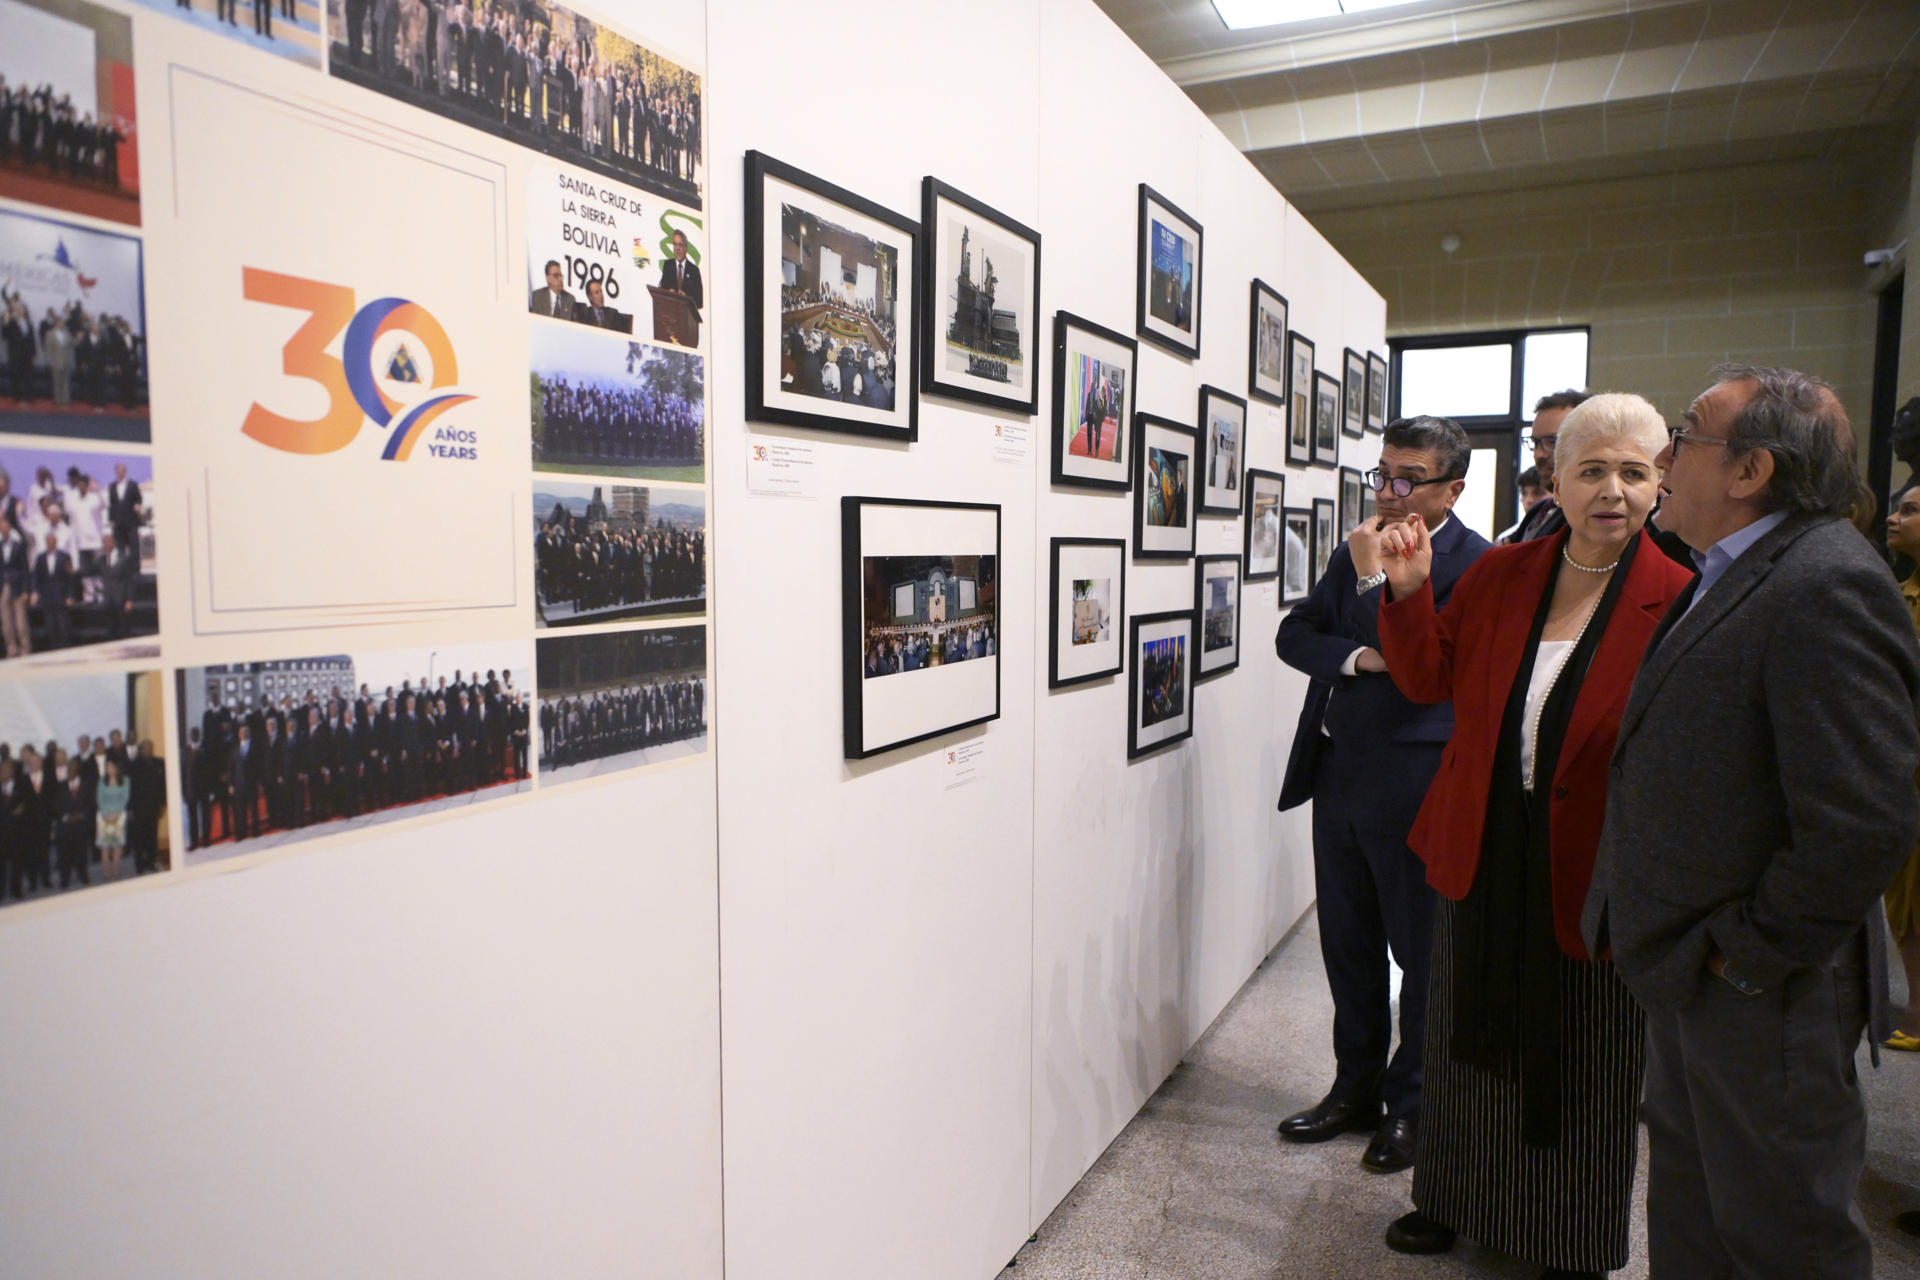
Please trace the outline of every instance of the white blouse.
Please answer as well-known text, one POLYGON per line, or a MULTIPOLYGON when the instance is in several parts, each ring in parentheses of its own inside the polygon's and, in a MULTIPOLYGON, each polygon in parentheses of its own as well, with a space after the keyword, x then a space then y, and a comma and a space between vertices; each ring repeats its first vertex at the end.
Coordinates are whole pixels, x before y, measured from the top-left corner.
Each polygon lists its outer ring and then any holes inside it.
POLYGON ((1531 674, 1524 712, 1521 763, 1524 787, 1530 792, 1534 789, 1534 771, 1537 752, 1537 737, 1542 707, 1577 641, 1543 641, 1539 643, 1531 674))

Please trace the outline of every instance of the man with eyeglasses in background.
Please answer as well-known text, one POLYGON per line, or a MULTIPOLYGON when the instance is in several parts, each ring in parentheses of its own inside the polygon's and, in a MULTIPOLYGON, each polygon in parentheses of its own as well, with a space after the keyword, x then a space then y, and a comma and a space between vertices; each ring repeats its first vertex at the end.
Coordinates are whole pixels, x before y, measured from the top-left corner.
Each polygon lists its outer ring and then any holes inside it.
MULTIPOLYGON (((1553 475, 1556 442, 1561 423, 1570 411, 1591 397, 1592 392, 1569 389, 1542 396, 1535 404, 1533 422, 1522 442, 1530 447, 1535 465, 1542 477, 1553 475)), ((1566 519, 1549 486, 1547 495, 1526 512, 1516 526, 1499 539, 1504 544, 1523 542, 1549 536, 1566 527, 1566 519)))
POLYGON ((1282 620, 1275 640, 1279 658, 1311 677, 1278 804, 1283 811, 1313 800, 1313 842, 1321 948, 1334 1005, 1335 1080, 1323 1101, 1280 1122, 1280 1134, 1291 1142, 1314 1143, 1354 1130, 1374 1130, 1361 1162, 1371 1171, 1390 1174, 1412 1165, 1418 1120, 1434 893, 1406 839, 1454 728, 1451 704, 1418 705, 1403 697, 1388 674, 1379 650, 1377 621, 1385 583, 1381 530, 1419 513, 1431 533, 1435 606, 1443 608, 1456 581, 1491 544, 1449 514, 1464 488, 1471 451, 1466 431, 1449 418, 1423 416, 1391 422, 1384 430, 1379 466, 1365 477, 1378 495, 1378 518, 1360 521, 1305 599, 1282 620), (1400 1045, 1389 1058, 1392 1036, 1389 949, 1403 972, 1400 996, 1400 1045))

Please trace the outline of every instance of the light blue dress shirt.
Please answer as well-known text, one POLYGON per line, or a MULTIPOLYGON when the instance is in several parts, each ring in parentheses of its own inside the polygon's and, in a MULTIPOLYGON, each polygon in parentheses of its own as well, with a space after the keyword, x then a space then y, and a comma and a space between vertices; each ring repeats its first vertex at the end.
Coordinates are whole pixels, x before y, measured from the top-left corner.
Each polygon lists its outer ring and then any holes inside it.
POLYGON ((1784 509, 1766 515, 1720 540, 1704 554, 1696 550, 1691 553, 1701 574, 1688 608, 1689 613, 1732 564, 1756 542, 1784 522, 1789 513, 1784 509))

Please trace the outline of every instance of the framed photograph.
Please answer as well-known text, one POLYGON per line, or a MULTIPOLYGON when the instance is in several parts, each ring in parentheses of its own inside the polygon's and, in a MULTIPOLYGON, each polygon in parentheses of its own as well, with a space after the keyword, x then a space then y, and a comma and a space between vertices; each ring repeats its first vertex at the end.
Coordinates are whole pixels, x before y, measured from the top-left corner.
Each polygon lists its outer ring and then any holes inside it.
POLYGON ((1363 520, 1371 520, 1377 518, 1377 495, 1370 485, 1366 484, 1363 477, 1361 501, 1361 514, 1363 520))
POLYGON ((1367 407, 1365 429, 1378 433, 1383 432, 1386 421, 1387 388, 1388 366, 1386 359, 1377 353, 1369 353, 1367 357, 1367 407))
POLYGON ((1141 412, 1136 418, 1138 444, 1134 490, 1134 554, 1139 559, 1185 559, 1192 556, 1195 544, 1195 517, 1192 494, 1196 447, 1194 430, 1174 421, 1141 412))
POLYGON ((1041 234, 929 175, 923 179, 921 224, 926 241, 927 263, 920 300, 921 391, 1030 415, 1037 411, 1041 234))
POLYGON ((997 718, 1000 712, 1000 670, 998 658, 998 584, 1001 508, 997 505, 849 496, 842 498, 844 731, 846 759, 857 759, 997 718))
POLYGON ((1310 585, 1317 585, 1325 573, 1338 540, 1335 525, 1335 505, 1332 499, 1313 499, 1313 569, 1310 585))
POLYGON ((1250 468, 1246 473, 1246 507, 1243 533, 1244 575, 1246 581, 1262 581, 1279 576, 1283 563, 1281 533, 1285 478, 1283 473, 1250 468))
POLYGON ((1251 283, 1251 304, 1248 397, 1286 407, 1287 381, 1286 344, 1289 309, 1288 300, 1257 277, 1251 283))
POLYGON ((1200 640, 1199 662, 1195 675, 1196 681, 1227 672, 1238 666, 1242 562, 1239 554, 1217 554, 1197 557, 1195 564, 1195 615, 1198 621, 1200 640))
POLYGON ((1214 386, 1202 385, 1199 394, 1198 424, 1203 436, 1204 466, 1203 483, 1199 492, 1198 509, 1201 513, 1239 515, 1241 508, 1241 475, 1246 457, 1247 401, 1214 386))
POLYGON ((1284 508, 1283 513, 1283 573, 1281 583, 1280 605, 1284 606, 1294 604, 1306 598, 1309 591, 1313 561, 1313 510, 1306 508, 1284 508))
POLYGON ((1330 374, 1316 372, 1314 376, 1315 405, 1314 422, 1313 461, 1315 465, 1331 468, 1338 467, 1341 432, 1341 382, 1330 374))
POLYGON ((1363 354, 1348 347, 1344 352, 1344 373, 1342 430, 1348 436, 1358 438, 1365 434, 1365 425, 1367 386, 1367 361, 1363 354))
POLYGON ((1288 338, 1288 431, 1286 457, 1287 463, 1303 466, 1313 465, 1314 459, 1314 407, 1315 347, 1313 342, 1297 332, 1290 332, 1288 338))
POLYGON ((628 335, 542 321, 530 322, 531 454, 533 471, 701 484, 705 482, 706 384, 704 359, 697 353, 633 340, 628 335))
POLYGON ((754 150, 746 154, 746 418, 753 420, 912 441, 917 437, 917 353, 914 310, 919 259, 919 228, 914 222, 862 197, 754 150))
POLYGON ((1192 646, 1195 621, 1192 610, 1176 610, 1134 617, 1130 622, 1130 649, 1134 675, 1129 684, 1128 757, 1132 759, 1192 736, 1192 646))
POLYGON ((706 625, 700 624, 622 629, 541 637, 536 643, 536 675, 539 706, 534 726, 539 768, 537 786, 544 789, 706 754, 709 745, 707 692, 711 660, 706 625))
POLYGON ((1054 320, 1053 484, 1126 491, 1132 483, 1132 443, 1126 428, 1131 425, 1137 346, 1133 339, 1061 310, 1054 320))
POLYGON ((1196 357, 1200 354, 1203 228, 1199 224, 1142 182, 1139 193, 1136 330, 1139 336, 1181 356, 1196 357))
POLYGON ((1340 536, 1343 541, 1365 517, 1363 493, 1367 492, 1360 472, 1355 468, 1343 466, 1339 470, 1339 526, 1340 536))
POLYGON ((1059 688, 1110 676, 1124 669, 1123 647, 1125 540, 1056 537, 1051 540, 1050 579, 1051 622, 1049 648, 1049 688, 1059 688))
POLYGON ((557 628, 633 619, 703 615, 707 607, 707 510, 705 487, 645 486, 541 478, 534 484, 532 550, 535 577, 532 610, 535 628, 557 628))

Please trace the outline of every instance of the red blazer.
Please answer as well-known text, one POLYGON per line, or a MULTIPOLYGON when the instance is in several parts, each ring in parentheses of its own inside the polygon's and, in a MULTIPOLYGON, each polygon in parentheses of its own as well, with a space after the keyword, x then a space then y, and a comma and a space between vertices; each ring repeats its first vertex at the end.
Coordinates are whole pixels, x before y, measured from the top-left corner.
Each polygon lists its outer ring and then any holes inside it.
MULTIPOLYGON (((1454 701, 1455 729, 1407 842, 1426 864, 1428 884, 1450 900, 1463 900, 1473 882, 1481 852, 1497 741, 1509 696, 1520 670, 1533 617, 1568 538, 1565 534, 1495 548, 1481 557, 1456 584, 1445 611, 1435 614, 1430 586, 1403 600, 1384 602, 1379 612, 1380 649, 1396 686, 1413 702, 1454 701)), ((1555 935, 1561 951, 1578 960, 1588 960, 1580 926, 1605 810, 1608 772, 1622 714, 1646 646, 1666 611, 1694 576, 1667 557, 1643 531, 1631 567, 1569 718, 1548 802, 1555 935)))

